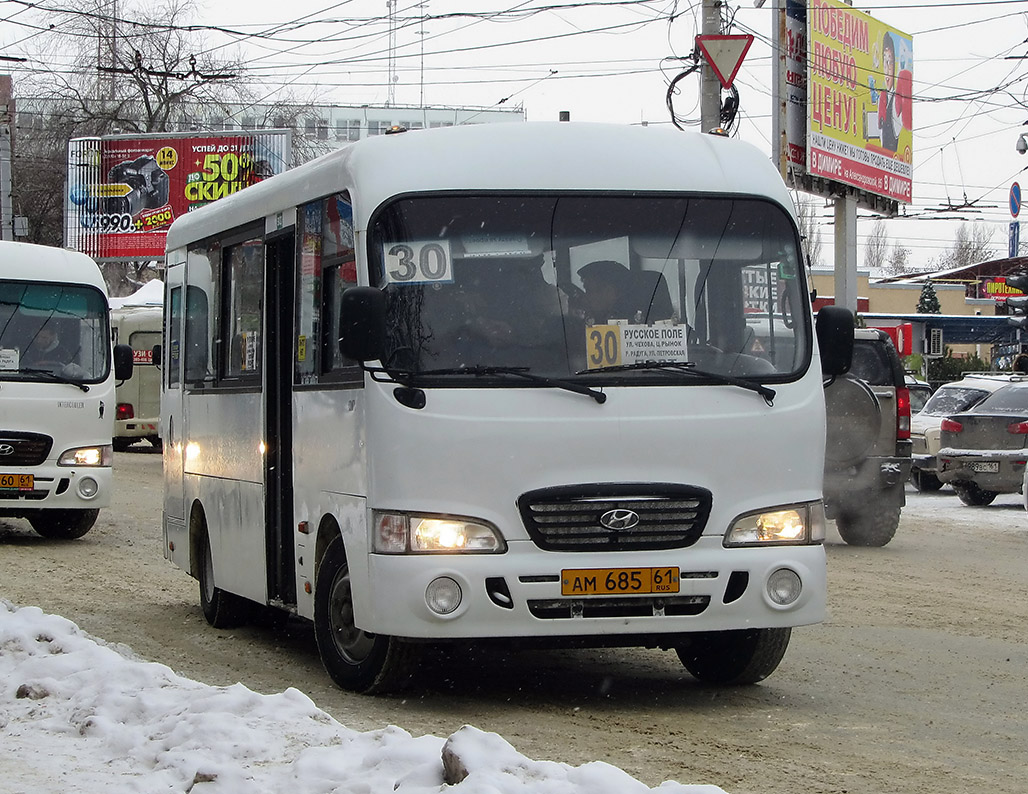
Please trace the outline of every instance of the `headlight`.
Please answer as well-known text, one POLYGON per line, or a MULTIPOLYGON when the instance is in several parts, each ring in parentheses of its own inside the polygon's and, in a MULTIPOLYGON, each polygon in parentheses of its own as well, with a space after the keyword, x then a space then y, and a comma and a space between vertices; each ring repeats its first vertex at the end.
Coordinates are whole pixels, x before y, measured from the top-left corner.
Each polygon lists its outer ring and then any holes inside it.
POLYGON ((488 523, 457 517, 375 512, 373 516, 373 551, 383 553, 502 553, 506 551, 506 545, 498 529, 488 523))
POLYGON ((824 541, 826 522, 822 501, 786 506, 743 515, 735 520, 725 538, 724 546, 797 545, 818 544, 824 541))
POLYGON ((113 466, 113 449, 112 445, 97 446, 71 449, 64 452, 58 460, 58 466, 77 467, 94 467, 113 466))

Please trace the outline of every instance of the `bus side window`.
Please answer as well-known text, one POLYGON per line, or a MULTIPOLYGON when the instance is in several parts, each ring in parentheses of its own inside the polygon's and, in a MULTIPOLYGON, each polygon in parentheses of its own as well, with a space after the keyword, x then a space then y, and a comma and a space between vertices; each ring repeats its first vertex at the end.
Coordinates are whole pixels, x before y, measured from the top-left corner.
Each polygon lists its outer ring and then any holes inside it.
POLYGON ((357 284, 351 207, 347 193, 341 193, 298 207, 298 256, 297 281, 295 383, 312 383, 323 379, 334 382, 349 380, 357 364, 342 357, 339 349, 340 307, 342 291, 357 284))
POLYGON ((187 383, 201 382, 206 380, 210 369, 208 357, 209 344, 208 331, 210 320, 209 303, 207 294, 201 288, 190 286, 186 288, 186 306, 185 347, 184 351, 185 363, 185 379, 187 383))
POLYGON ((260 371, 262 338, 262 300, 264 284, 264 245, 262 239, 254 239, 226 248, 224 275, 224 300, 225 314, 223 318, 221 340, 228 350, 223 350, 222 371, 225 377, 244 377, 258 375, 260 371))
POLYGON ((169 387, 178 387, 180 378, 179 368, 181 360, 181 326, 182 304, 182 287, 176 286, 170 290, 168 311, 165 317, 166 327, 165 373, 166 383, 169 387))

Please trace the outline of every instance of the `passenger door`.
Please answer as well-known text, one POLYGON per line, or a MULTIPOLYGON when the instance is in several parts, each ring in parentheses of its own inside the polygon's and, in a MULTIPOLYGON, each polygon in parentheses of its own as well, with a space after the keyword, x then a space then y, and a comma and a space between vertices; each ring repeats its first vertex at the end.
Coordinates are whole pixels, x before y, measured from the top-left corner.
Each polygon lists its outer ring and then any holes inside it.
POLYGON ((164 555, 188 571, 188 545, 185 541, 186 522, 184 514, 183 473, 184 446, 183 393, 183 327, 184 265, 169 265, 165 280, 165 326, 163 330, 163 351, 161 367, 161 389, 160 412, 163 441, 164 496, 163 503, 164 555))

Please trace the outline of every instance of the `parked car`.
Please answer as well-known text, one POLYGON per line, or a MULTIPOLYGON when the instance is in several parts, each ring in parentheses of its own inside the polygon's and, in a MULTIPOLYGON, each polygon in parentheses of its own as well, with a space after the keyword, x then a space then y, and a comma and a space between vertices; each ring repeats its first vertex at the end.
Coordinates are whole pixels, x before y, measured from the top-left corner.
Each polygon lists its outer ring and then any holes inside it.
POLYGON ((910 480, 919 492, 933 492, 939 490, 943 484, 937 475, 937 455, 940 448, 940 426, 945 416, 969 410, 993 392, 1010 383, 1028 379, 1021 375, 1001 374, 990 375, 968 374, 960 380, 941 385, 932 395, 922 409, 912 414, 911 423, 912 459, 910 480))
POLYGON ((852 364, 849 372, 825 385, 827 432, 823 491, 827 516, 834 519, 840 535, 848 545, 883 546, 892 539, 897 529, 905 499, 904 487, 910 473, 910 399, 900 358, 890 338, 882 330, 857 328, 855 332, 852 364))
POLYGON ((968 411, 951 415, 942 420, 938 458, 938 478, 944 483, 950 483, 963 503, 969 505, 988 505, 1001 493, 1017 493, 1022 491, 1028 453, 1028 382, 1016 382, 998 389, 968 411))

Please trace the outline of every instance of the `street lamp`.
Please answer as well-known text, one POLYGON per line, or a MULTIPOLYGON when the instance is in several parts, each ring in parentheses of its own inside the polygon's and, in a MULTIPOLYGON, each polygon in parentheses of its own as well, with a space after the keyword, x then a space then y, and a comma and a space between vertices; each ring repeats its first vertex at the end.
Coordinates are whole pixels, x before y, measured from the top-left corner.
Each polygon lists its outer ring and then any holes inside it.
POLYGON ((1028 153, 1028 140, 1026 140, 1026 134, 1021 134, 1018 138, 1015 145, 1016 150, 1019 154, 1023 155, 1028 153))

